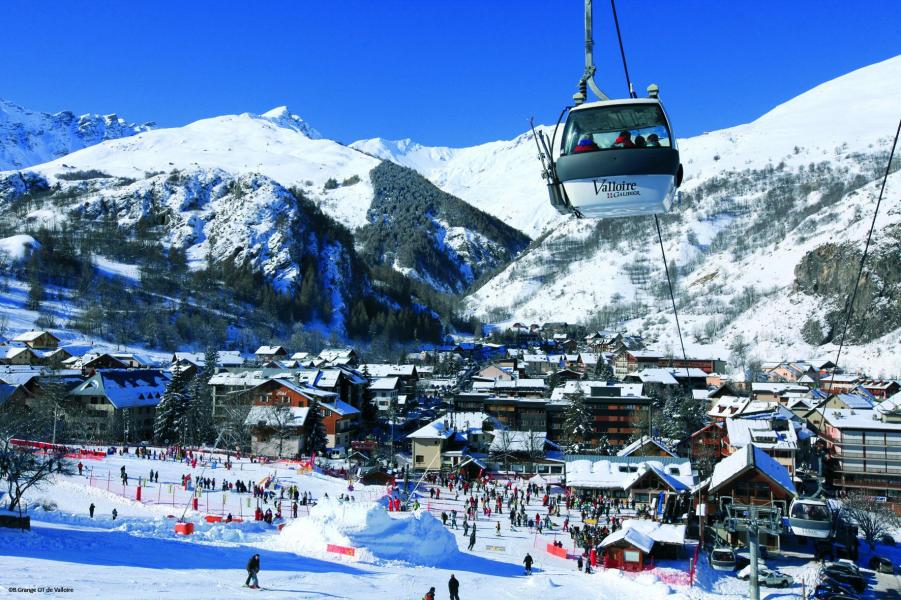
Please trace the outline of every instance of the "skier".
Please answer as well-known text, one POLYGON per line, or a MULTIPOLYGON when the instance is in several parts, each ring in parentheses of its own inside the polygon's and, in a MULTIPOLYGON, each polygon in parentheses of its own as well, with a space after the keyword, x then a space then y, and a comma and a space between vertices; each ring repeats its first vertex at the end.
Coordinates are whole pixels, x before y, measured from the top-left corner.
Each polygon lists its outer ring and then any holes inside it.
POLYGON ((79 462, 77 465, 78 473, 80 477, 82 475, 83 467, 83 463, 79 461, 79 462))
POLYGON ((476 540, 476 532, 474 527, 470 536, 470 542, 469 540, 468 550, 472 551, 474 547, 476 540))
POLYGON ((499 537, 501 537, 501 526, 499 520, 496 524, 496 535, 499 537))
POLYGON ((253 589, 259 589, 259 585, 257 575, 260 569, 260 554, 254 554, 248 562, 246 568, 248 575, 244 585, 253 589))
POLYGON ((459 581, 456 579, 454 574, 452 574, 448 583, 449 592, 450 596, 450 600, 460 600, 459 595, 459 581))
POLYGON ((424 595, 423 600, 435 600, 435 588, 431 587, 429 591, 424 595))
POLYGON ((114 508, 112 511, 112 520, 116 520, 118 513, 116 509, 114 508))
POLYGON ((95 506, 92 502, 89 507, 89 514, 90 518, 93 518, 95 509, 95 506))
POLYGON ((581 555, 579 555, 577 559, 577 567, 580 572, 582 571, 583 567, 583 560, 581 555))
POLYGON ((532 575, 532 566, 533 560, 531 556, 527 553, 523 561, 525 568, 525 575, 532 575))

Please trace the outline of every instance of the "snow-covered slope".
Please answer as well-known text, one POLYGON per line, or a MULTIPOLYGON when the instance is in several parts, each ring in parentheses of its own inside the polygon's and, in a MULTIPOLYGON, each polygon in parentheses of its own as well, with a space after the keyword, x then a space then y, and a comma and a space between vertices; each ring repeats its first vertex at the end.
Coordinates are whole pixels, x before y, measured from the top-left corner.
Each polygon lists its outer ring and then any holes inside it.
POLYGON ((106 140, 130 136, 149 129, 150 125, 131 124, 114 114, 106 115, 87 114, 79 116, 67 111, 53 114, 30 111, 6 100, 0 99, 0 170, 17 169, 43 163, 106 140))
POLYGON ((467 148, 425 147, 408 140, 392 141, 379 138, 354 142, 351 146, 369 154, 415 169, 439 187, 534 238, 551 224, 556 226, 562 220, 546 201, 545 187, 541 178, 535 143, 531 131, 509 141, 498 141, 467 148))
POLYGON ((220 170, 236 175, 256 173, 264 175, 287 187, 295 186, 321 205, 324 212, 352 229, 366 224, 366 215, 372 195, 368 174, 380 161, 330 140, 324 139, 302 119, 283 106, 259 115, 247 113, 204 119, 179 128, 155 129, 130 138, 114 140, 88 148, 32 168, 52 181, 60 174, 96 169, 117 177, 143 178, 146 173, 169 172, 173 170, 220 170), (328 179, 340 181, 358 177, 360 183, 324 190, 328 179))
MULTIPOLYGON (((894 130, 901 115, 897 99, 901 94, 901 55, 826 83, 776 108, 749 124, 679 141, 686 173, 683 202, 672 215, 662 219, 667 257, 677 265, 682 326, 691 351, 728 357, 727 345, 739 333, 755 343, 760 358, 773 359, 834 353, 834 345, 810 346, 799 333, 808 319, 823 320, 833 308, 822 297, 796 292, 795 268, 805 255, 827 243, 849 242, 860 248, 865 237, 894 130)), ((659 346, 678 350, 656 234, 649 218, 596 223, 583 221, 551 222, 544 238, 468 299, 472 311, 498 320, 553 321, 626 320, 631 327, 659 337, 659 346)), ((850 363, 888 373, 900 374, 901 330, 881 331, 877 326, 878 335, 870 343, 845 350, 850 363)), ((898 173, 889 178, 875 236, 875 252, 890 253, 896 245, 901 214, 901 180, 898 173)), ((527 191, 497 199, 502 204, 520 202, 536 210, 547 202, 540 180, 527 191)), ((500 188, 517 177, 499 169, 483 175, 500 188)), ((875 273, 877 280, 887 287, 887 273, 875 273)))

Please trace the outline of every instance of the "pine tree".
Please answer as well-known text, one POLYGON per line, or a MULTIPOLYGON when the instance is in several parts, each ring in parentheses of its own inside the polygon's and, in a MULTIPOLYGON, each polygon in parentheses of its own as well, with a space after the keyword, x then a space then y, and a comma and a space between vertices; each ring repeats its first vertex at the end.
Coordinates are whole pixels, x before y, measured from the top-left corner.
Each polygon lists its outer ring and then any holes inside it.
POLYGON ((593 431, 593 416, 585 400, 585 394, 580 385, 575 393, 569 395, 570 404, 567 408, 564 415, 564 440, 566 452, 573 454, 584 453, 590 441, 593 431))
POLYGON ((597 380, 609 382, 615 380, 615 374, 613 369, 600 354, 597 361, 594 375, 597 380))
POLYGON ((167 385, 161 400, 157 407, 154 426, 154 436, 158 443, 168 444, 179 440, 177 427, 185 411, 186 389, 189 382, 185 371, 176 367, 172 378, 167 385))
POLYGON ((319 402, 313 399, 310 404, 308 414, 305 425, 305 452, 309 455, 324 451, 327 446, 328 441, 325 429, 320 412, 319 402))

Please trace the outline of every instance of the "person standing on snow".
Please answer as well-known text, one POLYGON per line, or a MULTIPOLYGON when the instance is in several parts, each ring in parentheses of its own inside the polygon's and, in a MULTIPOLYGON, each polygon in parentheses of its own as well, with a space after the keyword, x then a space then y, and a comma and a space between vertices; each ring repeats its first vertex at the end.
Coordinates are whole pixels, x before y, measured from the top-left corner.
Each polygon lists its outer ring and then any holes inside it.
POLYGON ((532 572, 532 566, 533 560, 531 556, 527 553, 525 557, 523 562, 525 566, 525 573, 531 576, 532 572))
POLYGON ((476 540, 476 532, 474 527, 471 533, 468 548, 468 550, 472 551, 474 547, 476 540))
POLYGON ((454 574, 452 574, 448 583, 448 587, 450 596, 450 600, 460 600, 459 595, 459 581, 456 579, 454 574))
POLYGON ((114 508, 112 511, 112 520, 116 520, 118 513, 116 509, 114 508))
POLYGON ((253 589, 258 589, 259 585, 257 575, 260 569, 260 554, 254 554, 248 562, 246 568, 248 575, 244 585, 253 589))
POLYGON ((95 506, 92 502, 89 507, 89 514, 90 518, 93 518, 95 509, 95 506))

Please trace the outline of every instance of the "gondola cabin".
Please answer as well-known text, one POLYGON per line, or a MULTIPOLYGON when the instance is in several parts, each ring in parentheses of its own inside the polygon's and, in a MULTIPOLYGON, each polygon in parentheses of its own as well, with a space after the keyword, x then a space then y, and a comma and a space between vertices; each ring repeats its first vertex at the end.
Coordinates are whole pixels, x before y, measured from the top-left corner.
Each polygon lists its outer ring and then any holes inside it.
POLYGON ((598 101, 577 106, 570 111, 563 132, 559 156, 555 165, 557 184, 551 186, 551 202, 559 211, 589 218, 611 218, 664 213, 670 210, 682 178, 682 170, 676 141, 662 104, 655 98, 598 101))

